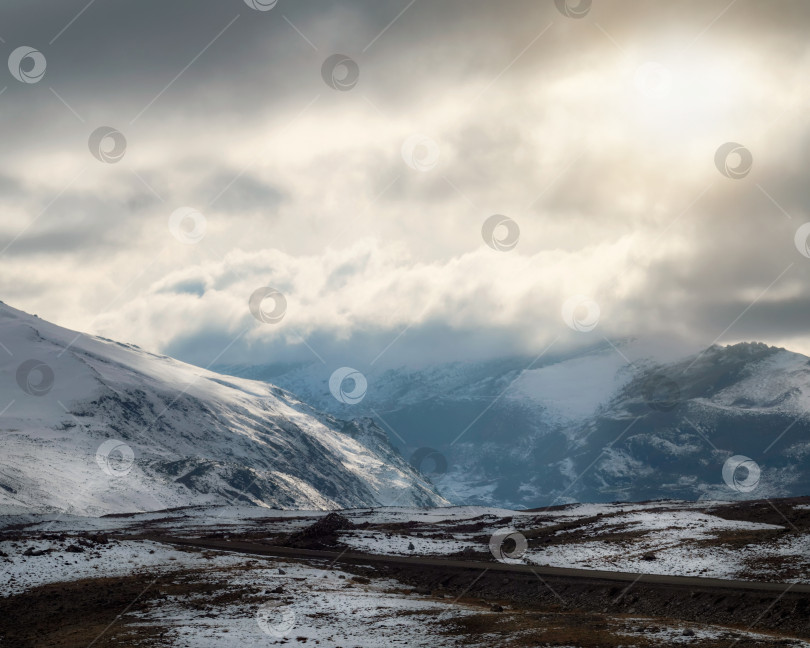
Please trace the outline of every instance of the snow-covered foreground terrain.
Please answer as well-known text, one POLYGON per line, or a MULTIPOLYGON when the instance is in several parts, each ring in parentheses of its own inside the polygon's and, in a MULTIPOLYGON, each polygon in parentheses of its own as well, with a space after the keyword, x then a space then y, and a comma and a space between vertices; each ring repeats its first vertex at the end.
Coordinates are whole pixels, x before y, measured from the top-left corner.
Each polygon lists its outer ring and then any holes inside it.
MULTIPOLYGON (((81 555, 60 550, 4 564, 4 577, 12 580, 4 597, 31 591, 44 584, 135 578, 157 597, 142 596, 111 625, 89 635, 96 645, 171 646, 175 648, 212 648, 296 644, 382 648, 398 645, 431 648, 443 646, 518 646, 529 637, 575 631, 558 622, 550 627, 547 616, 535 617, 512 606, 493 606, 482 600, 458 599, 442 593, 414 590, 391 579, 367 577, 325 564, 307 564, 217 552, 182 551, 147 541, 109 541, 81 555)), ((742 639, 760 644, 808 648, 810 643, 798 640, 775 639, 773 635, 695 623, 659 622, 639 615, 607 618, 610 636, 624 646, 671 645, 716 645, 742 639)), ((5 549, 15 549, 14 543, 4 543, 5 549)), ((573 614, 568 623, 581 622, 573 614)))
MULTIPOLYGON (((223 646, 225 637, 230 645, 271 645, 294 640, 299 643, 320 642, 329 645, 373 646, 381 648, 394 644, 431 647, 442 641, 442 624, 473 611, 465 606, 425 596, 409 596, 398 583, 387 580, 370 580, 336 569, 276 562, 254 561, 239 568, 223 568, 219 558, 212 558, 209 570, 213 577, 228 578, 229 586, 255 592, 273 592, 279 595, 273 599, 257 601, 245 600, 205 618, 190 604, 197 602, 186 598, 165 601, 159 608, 145 612, 140 617, 143 623, 160 624, 168 628, 173 646, 193 648, 223 646)), ((196 597, 206 603, 206 595, 196 597)))
MULTIPOLYGON (((733 644, 765 646, 810 646, 792 636, 745 629, 745 619, 732 628, 715 622, 677 621, 677 617, 639 614, 630 602, 621 613, 587 613, 550 595, 552 610, 527 608, 500 593, 486 599, 467 594, 467 584, 457 590, 413 585, 413 581, 362 564, 351 567, 329 560, 260 557, 224 550, 174 546, 143 537, 212 538, 236 548, 241 541, 278 546, 303 537, 311 546, 371 553, 497 562, 492 540, 504 532, 522 535, 527 545, 511 562, 665 574, 810 583, 808 528, 809 508, 806 500, 740 504, 668 502, 580 505, 544 511, 515 511, 481 507, 353 509, 334 513, 206 506, 97 518, 15 512, 0 517, 0 613, 20 621, 0 626, 16 638, 30 612, 58 642, 24 645, 111 645, 199 647, 281 645, 364 646, 633 646, 678 645, 712 647, 733 644), (330 519, 341 519, 343 527, 306 535, 330 519), (781 525, 773 522, 768 511, 779 518, 774 506, 786 516, 781 525), (71 605, 84 605, 85 615, 71 612, 71 605)), ((621 600, 629 586, 609 595, 621 600)))
MULTIPOLYGON (((467 556, 482 560, 494 560, 490 541, 497 532, 508 531, 526 538, 526 548, 513 562, 528 564, 644 573, 783 582, 810 583, 810 509, 792 499, 777 502, 731 503, 656 502, 632 504, 585 504, 538 511, 519 511, 482 507, 352 509, 340 511, 353 528, 338 529, 334 545, 369 554, 412 556, 467 556)), ((326 511, 291 511, 229 506, 221 507, 201 506, 161 512, 91 518, 70 516, 22 514, 4 516, 6 526, 24 526, 27 534, 106 533, 124 538, 148 535, 169 535, 180 538, 211 537, 257 539, 268 544, 285 544, 285 539, 327 515, 326 511)))
POLYGON ((8 586, 2 595, 12 596, 44 584, 141 574, 149 580, 162 584, 191 585, 203 580, 219 584, 226 591, 245 593, 231 604, 217 606, 211 615, 211 592, 168 596, 155 606, 133 613, 131 623, 134 627, 158 625, 165 629, 170 645, 197 648, 222 645, 226 637, 229 645, 271 645, 285 642, 287 637, 303 637, 333 645, 386 646, 390 641, 410 637, 409 646, 434 646, 442 623, 471 611, 464 606, 423 596, 408 596, 400 585, 388 580, 370 581, 339 569, 285 562, 261 560, 218 552, 190 552, 147 541, 108 540, 103 544, 95 544, 79 554, 65 551, 68 546, 77 546, 73 540, 23 543, 34 548, 50 547, 54 551, 40 556, 22 556, 18 542, 0 542, 1 550, 12 555, 11 560, 0 564, 0 573, 8 586), (371 631, 377 639, 368 640, 371 631))
POLYGON ((595 513, 600 519, 581 525, 576 514, 534 516, 530 515, 513 515, 507 523, 502 516, 483 512, 481 530, 452 533, 452 526, 445 532, 444 524, 418 538, 410 534, 397 535, 381 531, 344 531, 339 541, 357 550, 394 555, 449 555, 463 552, 466 546, 481 551, 482 534, 493 534, 504 526, 520 533, 523 529, 531 539, 537 529, 552 532, 553 544, 530 544, 521 558, 524 563, 560 567, 574 567, 627 572, 711 577, 730 579, 781 579, 776 563, 789 562, 791 570, 802 574, 785 579, 792 582, 810 582, 810 535, 769 539, 769 531, 786 531, 786 526, 724 519, 685 507, 681 510, 654 514, 640 508, 600 505, 595 513), (717 542, 722 536, 749 533, 755 538, 759 534, 763 541, 742 547, 717 542), (769 559, 775 559, 774 569, 754 569, 751 564, 757 561, 767 563, 769 559), (572 523, 574 528, 550 531, 572 523))

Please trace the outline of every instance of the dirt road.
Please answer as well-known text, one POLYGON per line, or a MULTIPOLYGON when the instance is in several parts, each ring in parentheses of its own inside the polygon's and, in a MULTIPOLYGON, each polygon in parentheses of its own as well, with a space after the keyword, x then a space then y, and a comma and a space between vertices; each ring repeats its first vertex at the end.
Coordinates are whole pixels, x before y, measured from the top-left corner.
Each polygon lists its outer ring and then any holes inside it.
POLYGON ((613 581, 623 583, 664 585, 690 588, 730 590, 736 591, 747 590, 766 593, 780 593, 788 591, 795 593, 810 594, 810 584, 794 584, 666 575, 629 573, 623 572, 504 563, 411 556, 392 556, 306 549, 267 545, 236 540, 202 539, 186 539, 161 536, 152 536, 147 539, 170 544, 229 551, 248 554, 307 559, 321 559, 350 564, 387 565, 409 567, 428 567, 447 570, 458 569, 529 574, 537 576, 592 581, 613 581))

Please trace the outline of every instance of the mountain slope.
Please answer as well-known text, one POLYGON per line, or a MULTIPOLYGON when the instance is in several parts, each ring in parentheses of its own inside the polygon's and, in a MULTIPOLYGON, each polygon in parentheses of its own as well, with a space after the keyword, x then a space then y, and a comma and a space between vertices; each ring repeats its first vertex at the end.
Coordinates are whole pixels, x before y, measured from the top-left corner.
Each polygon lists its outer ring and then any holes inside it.
MULTIPOLYGON (((804 464, 810 452, 810 359, 802 355, 757 343, 717 346, 675 361, 659 358, 654 350, 629 340, 613 346, 609 342, 567 355, 501 359, 480 363, 438 365, 419 370, 400 369, 368 374, 368 392, 360 404, 346 405, 329 394, 327 371, 317 365, 292 367, 229 367, 224 371, 271 380, 329 411, 376 417, 408 457, 423 445, 438 451, 440 473, 447 463, 447 473, 430 476, 443 494, 454 502, 519 507, 530 507, 573 501, 643 500, 664 497, 691 499, 718 497, 723 499, 810 494, 810 473, 804 464), (742 490, 725 482, 722 467, 731 456, 750 457, 761 471, 754 490, 742 490)), ((435 469, 435 462, 427 462, 426 470, 435 469)))
POLYGON ((652 492, 677 497, 730 499, 800 495, 810 493, 810 473, 805 466, 810 450, 810 359, 800 354, 758 343, 746 343, 723 347, 715 346, 678 362, 654 366, 636 375, 601 412, 579 430, 579 437, 588 439, 590 450, 582 443, 574 461, 579 465, 596 460, 591 473, 584 478, 582 487, 612 498, 635 499, 652 492), (735 455, 750 458, 759 472, 747 484, 735 482, 746 477, 746 469, 729 484, 723 472, 724 463, 735 455), (598 460, 592 448, 607 448, 598 460))
POLYGON ((321 508, 365 506, 378 504, 441 505, 447 502, 386 442, 385 434, 370 421, 343 421, 319 413, 282 390, 264 383, 223 376, 107 339, 76 334, 0 303, 0 432, 4 440, 0 457, 0 503, 92 514, 138 510, 152 510, 194 503, 248 502, 259 506, 321 508))

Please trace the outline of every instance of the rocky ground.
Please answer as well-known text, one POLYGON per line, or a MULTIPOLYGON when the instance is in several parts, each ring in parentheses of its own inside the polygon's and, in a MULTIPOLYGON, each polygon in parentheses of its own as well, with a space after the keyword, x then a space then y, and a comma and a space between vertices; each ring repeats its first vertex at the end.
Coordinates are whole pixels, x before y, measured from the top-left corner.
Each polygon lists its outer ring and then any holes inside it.
POLYGON ((661 646, 807 646, 808 595, 789 591, 794 583, 809 581, 803 555, 789 553, 804 542, 810 509, 804 500, 725 505, 670 503, 584 506, 525 512, 467 508, 345 511, 339 514, 204 508, 101 518, 6 516, 0 526, 0 646, 194 646, 312 645, 335 646, 661 646), (238 545, 245 542, 383 554, 424 556, 500 564, 505 554, 493 552, 492 539, 500 528, 525 537, 525 551, 505 542, 515 564, 533 566, 569 555, 574 566, 643 565, 648 573, 682 573, 678 565, 701 567, 713 556, 713 573, 783 582, 785 589, 772 593, 653 586, 645 583, 594 582, 499 572, 495 569, 445 569, 267 557, 156 543, 143 536, 169 533, 238 545), (706 556, 688 563, 676 557, 700 551, 706 556))

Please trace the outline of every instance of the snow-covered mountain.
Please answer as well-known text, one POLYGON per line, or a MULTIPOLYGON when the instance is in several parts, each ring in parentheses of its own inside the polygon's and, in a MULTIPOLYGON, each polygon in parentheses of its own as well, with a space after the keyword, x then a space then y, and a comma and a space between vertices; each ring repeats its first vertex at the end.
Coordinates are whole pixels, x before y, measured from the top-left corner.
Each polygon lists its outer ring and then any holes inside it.
POLYGON ((687 499, 714 497, 725 499, 810 494, 810 472, 805 465, 810 452, 810 359, 800 354, 756 343, 712 347, 674 361, 635 341, 601 344, 574 353, 540 358, 506 358, 487 362, 442 364, 418 370, 401 369, 367 373, 367 392, 360 403, 346 403, 334 397, 329 388, 330 368, 322 365, 223 367, 221 371, 274 382, 333 414, 371 416, 388 431, 390 440, 427 473, 450 501, 518 507, 577 501, 643 500, 664 497, 687 499), (748 468, 760 471, 745 482, 748 468))
POLYGON ((425 506, 447 504, 431 485, 388 444, 385 433, 369 419, 341 420, 317 411, 281 389, 265 383, 219 375, 133 346, 69 331, 0 303, 0 504, 87 514, 159 509, 196 503, 247 503, 284 508, 329 508, 395 504, 425 506))

